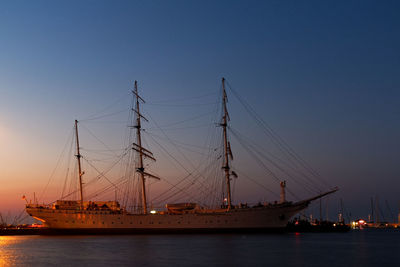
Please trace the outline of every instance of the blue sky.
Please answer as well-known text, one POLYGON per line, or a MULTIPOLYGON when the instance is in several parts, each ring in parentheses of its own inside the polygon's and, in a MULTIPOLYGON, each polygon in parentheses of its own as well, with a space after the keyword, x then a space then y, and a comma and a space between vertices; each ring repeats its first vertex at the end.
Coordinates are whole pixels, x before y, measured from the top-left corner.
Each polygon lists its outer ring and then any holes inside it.
MULTIPOLYGON (((44 169, 31 175, 38 178, 28 186, 40 188, 45 184, 54 155, 58 153, 74 119, 84 118, 128 93, 134 79, 139 80, 144 98, 153 102, 218 92, 221 76, 225 78, 283 138, 333 185, 342 188, 331 201, 342 198, 353 214, 365 215, 369 208, 369 197, 377 195, 391 203, 393 210, 399 209, 397 191, 399 185, 400 113, 400 34, 399 3, 394 1, 118 1, 3 1, 0 5, 0 129, 4 132, 0 157, 5 164, 0 166, 1 181, 11 189, 1 189, 12 192, 19 200, 22 193, 29 191, 29 187, 22 188, 29 180, 21 169, 8 167, 17 163, 44 169)), ((159 122, 168 119, 166 108, 155 107, 159 122)), ((240 118, 242 114, 231 112, 240 118)))

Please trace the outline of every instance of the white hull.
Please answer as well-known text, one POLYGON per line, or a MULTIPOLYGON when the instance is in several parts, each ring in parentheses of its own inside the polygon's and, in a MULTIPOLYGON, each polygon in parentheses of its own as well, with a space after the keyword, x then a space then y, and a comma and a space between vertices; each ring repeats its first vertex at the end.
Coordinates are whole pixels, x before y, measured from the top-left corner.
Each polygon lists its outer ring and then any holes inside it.
POLYGON ((294 204, 287 203, 280 205, 260 207, 236 209, 229 211, 205 211, 196 213, 174 214, 143 214, 113 213, 109 211, 90 211, 60 210, 36 207, 27 207, 26 210, 33 217, 42 221, 44 225, 52 229, 67 230, 79 229, 80 230, 111 230, 111 229, 144 231, 149 230, 198 230, 257 229, 272 229, 283 228, 286 226, 289 219, 302 210, 306 208, 309 202, 299 202, 294 204))

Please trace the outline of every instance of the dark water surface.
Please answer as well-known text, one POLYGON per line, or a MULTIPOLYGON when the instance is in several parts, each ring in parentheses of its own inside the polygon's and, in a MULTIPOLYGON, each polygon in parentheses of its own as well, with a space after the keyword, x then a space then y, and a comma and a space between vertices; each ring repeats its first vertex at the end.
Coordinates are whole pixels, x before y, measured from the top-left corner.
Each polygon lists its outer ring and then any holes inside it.
POLYGON ((233 235, 141 235, 119 236, 0 236, 0 266, 275 266, 382 266, 400 266, 400 230, 354 230, 347 233, 306 233, 233 235))

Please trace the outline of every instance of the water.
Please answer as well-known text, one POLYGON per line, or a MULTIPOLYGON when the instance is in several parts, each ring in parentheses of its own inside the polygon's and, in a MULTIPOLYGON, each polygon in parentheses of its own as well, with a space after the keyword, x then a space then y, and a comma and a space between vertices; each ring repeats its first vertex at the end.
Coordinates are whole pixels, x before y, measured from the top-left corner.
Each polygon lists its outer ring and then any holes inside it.
POLYGON ((0 236, 0 266, 7 266, 363 266, 400 266, 400 230, 355 230, 348 233, 302 233, 246 235, 143 235, 117 236, 0 236))

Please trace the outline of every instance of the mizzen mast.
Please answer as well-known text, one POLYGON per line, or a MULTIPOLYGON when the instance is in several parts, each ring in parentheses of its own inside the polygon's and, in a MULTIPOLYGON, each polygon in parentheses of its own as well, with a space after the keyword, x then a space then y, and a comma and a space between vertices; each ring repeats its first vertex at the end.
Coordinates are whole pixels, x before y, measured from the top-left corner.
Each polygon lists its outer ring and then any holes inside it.
POLYGON ((149 121, 140 113, 140 101, 145 104, 145 101, 139 96, 138 92, 137 81, 135 81, 134 88, 132 92, 136 101, 135 109, 131 109, 136 113, 136 125, 132 127, 136 128, 137 145, 136 143, 132 143, 132 149, 138 152, 138 160, 137 164, 136 172, 138 172, 141 180, 142 199, 143 213, 147 215, 147 209, 146 186, 146 180, 145 175, 159 180, 160 178, 146 172, 145 171, 143 163, 143 158, 146 157, 151 159, 155 161, 152 152, 142 147, 141 130, 141 121, 142 117, 145 121, 149 121))
POLYGON ((223 114, 222 123, 220 124, 223 128, 224 148, 224 164, 222 168, 224 169, 226 181, 227 193, 227 202, 228 208, 230 211, 232 205, 231 196, 230 175, 229 156, 233 157, 232 156, 230 145, 227 138, 227 123, 229 120, 229 115, 228 113, 226 103, 227 105, 227 95, 225 89, 225 78, 222 78, 223 100, 223 114))
POLYGON ((78 174, 79 178, 80 194, 80 205, 82 211, 83 209, 83 194, 82 177, 84 173, 81 169, 81 158, 79 142, 78 129, 78 122, 79 121, 75 120, 75 125, 76 143, 76 149, 77 153, 76 155, 78 163, 78 174))

